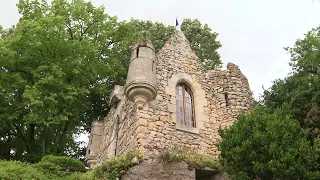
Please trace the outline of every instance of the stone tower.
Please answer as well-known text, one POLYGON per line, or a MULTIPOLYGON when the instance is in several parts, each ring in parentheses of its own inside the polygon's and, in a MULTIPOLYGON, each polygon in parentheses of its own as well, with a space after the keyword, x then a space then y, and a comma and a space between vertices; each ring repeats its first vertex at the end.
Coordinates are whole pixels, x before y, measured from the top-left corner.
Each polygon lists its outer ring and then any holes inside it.
POLYGON ((154 47, 150 44, 139 44, 134 45, 132 52, 129 69, 128 71, 127 80, 125 87, 125 94, 130 101, 134 102, 138 109, 143 109, 143 106, 149 101, 153 100, 156 96, 157 92, 156 91, 156 73, 155 56, 154 47))
MULTIPOLYGON (((220 138, 218 132, 219 127, 226 127, 234 122, 240 110, 248 111, 253 101, 252 95, 247 79, 236 65, 228 63, 226 70, 205 70, 195 53, 191 49, 189 43, 182 32, 176 31, 174 35, 169 39, 161 50, 155 55, 153 46, 149 44, 136 44, 132 51, 126 86, 115 86, 110 98, 111 109, 103 121, 98 122, 103 124, 99 130, 99 136, 92 136, 87 147, 92 150, 87 152, 87 162, 89 166, 102 163, 105 159, 132 151, 139 151, 147 158, 158 154, 162 151, 176 149, 190 150, 195 153, 216 156, 220 153, 214 144, 220 138)), ((92 133, 98 127, 94 125, 92 133)))

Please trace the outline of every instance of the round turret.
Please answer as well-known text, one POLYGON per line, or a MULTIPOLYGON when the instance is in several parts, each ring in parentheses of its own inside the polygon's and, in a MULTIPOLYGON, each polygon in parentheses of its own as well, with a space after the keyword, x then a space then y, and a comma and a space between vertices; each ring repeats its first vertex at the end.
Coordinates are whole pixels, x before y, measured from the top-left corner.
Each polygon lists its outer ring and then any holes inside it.
POLYGON ((96 120, 98 121, 93 121, 91 128, 91 130, 88 144, 87 148, 86 157, 85 159, 86 163, 89 167, 93 167, 97 162, 97 157, 98 153, 99 153, 100 141, 102 137, 103 128, 104 126, 103 121, 100 121, 96 120))
POLYGON ((130 101, 134 102, 138 109, 142 109, 145 104, 155 98, 157 93, 156 90, 156 72, 155 57, 155 53, 154 49, 152 45, 148 43, 144 44, 139 43, 133 47, 130 62, 125 89, 125 93, 127 97, 130 101))

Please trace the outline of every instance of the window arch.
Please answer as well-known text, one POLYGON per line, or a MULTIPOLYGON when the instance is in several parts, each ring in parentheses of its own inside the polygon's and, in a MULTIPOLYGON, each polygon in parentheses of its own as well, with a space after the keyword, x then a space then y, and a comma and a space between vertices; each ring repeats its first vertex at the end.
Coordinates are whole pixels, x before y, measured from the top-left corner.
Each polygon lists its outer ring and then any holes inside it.
POLYGON ((182 83, 179 83, 176 87, 176 115, 177 123, 185 126, 190 127, 196 128, 196 123, 194 115, 194 101, 191 89, 186 85, 182 83))

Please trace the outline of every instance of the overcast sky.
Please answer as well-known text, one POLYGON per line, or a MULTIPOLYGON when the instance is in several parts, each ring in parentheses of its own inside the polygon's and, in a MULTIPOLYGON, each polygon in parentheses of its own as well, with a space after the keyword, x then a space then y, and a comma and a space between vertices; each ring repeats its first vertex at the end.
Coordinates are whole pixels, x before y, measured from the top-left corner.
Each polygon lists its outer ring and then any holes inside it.
MULTIPOLYGON (((219 33, 218 40, 223 44, 219 51, 225 67, 228 62, 232 62, 239 65, 242 71, 248 78, 250 86, 257 98, 262 91, 262 85, 266 88, 270 87, 272 81, 277 78, 282 78, 286 76, 290 69, 288 65, 290 58, 288 54, 283 50, 283 47, 293 46, 296 39, 302 38, 305 33, 320 24, 320 0, 218 0, 147 0, 91 0, 97 6, 104 6, 109 15, 117 16, 121 20, 128 20, 132 17, 138 19, 158 21, 168 25, 175 25, 176 16, 180 22, 185 18, 197 18, 203 23, 207 23, 212 30, 219 33)), ((0 0, 0 25, 6 28, 17 23, 19 16, 16 6, 17 0, 0 0)))

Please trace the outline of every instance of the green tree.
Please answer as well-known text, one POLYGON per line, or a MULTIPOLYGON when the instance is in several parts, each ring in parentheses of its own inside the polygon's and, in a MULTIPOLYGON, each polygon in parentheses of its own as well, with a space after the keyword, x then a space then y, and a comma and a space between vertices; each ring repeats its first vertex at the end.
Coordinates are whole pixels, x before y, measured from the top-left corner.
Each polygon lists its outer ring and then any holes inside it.
MULTIPOLYGON (((181 25, 181 29, 190 43, 192 50, 194 50, 202 63, 207 69, 213 69, 221 66, 222 63, 217 49, 221 47, 221 43, 217 39, 218 33, 212 31, 206 23, 203 27, 199 20, 195 19, 184 19, 181 25)), ((131 19, 129 23, 136 33, 135 34, 137 40, 144 42, 148 41, 152 42, 157 52, 162 48, 166 40, 168 40, 173 34, 176 29, 172 26, 166 26, 161 23, 148 21, 144 21, 135 19, 131 19)))
POLYGON ((309 137, 313 139, 319 137, 320 129, 320 63, 320 26, 313 29, 306 34, 304 39, 297 40, 293 48, 284 48, 291 54, 291 60, 290 64, 292 68, 291 74, 283 80, 276 80, 271 88, 264 91, 262 103, 266 106, 275 109, 282 106, 285 103, 290 105, 290 108, 287 113, 291 114, 294 119, 298 120, 303 128, 311 129, 309 137))
POLYGON ((258 106, 247 115, 241 114, 236 122, 231 127, 224 129, 220 129, 219 132, 223 140, 218 145, 221 152, 221 161, 227 173, 231 175, 233 179, 318 179, 320 175, 318 171, 318 165, 317 161, 319 154, 319 147, 311 145, 307 138, 307 134, 304 129, 300 127, 299 123, 285 114, 286 110, 278 109, 273 112, 267 108, 258 106))
POLYGON ((284 48, 291 54, 291 62, 292 72, 283 80, 275 80, 271 88, 264 91, 263 99, 257 107, 247 115, 243 115, 239 116, 237 122, 229 128, 219 131, 223 140, 218 144, 221 151, 222 162, 227 172, 236 178, 245 179, 319 179, 319 146, 320 124, 320 100, 319 77, 320 73, 319 69, 320 65, 320 27, 317 27, 306 34, 304 39, 297 40, 293 48, 284 48))
POLYGON ((181 29, 190 43, 191 47, 196 53, 199 58, 203 64, 207 69, 213 69, 217 67, 220 67, 222 63, 220 57, 219 52, 218 54, 217 49, 221 47, 221 43, 217 40, 218 33, 214 32, 213 33, 210 27, 206 24, 202 26, 201 22, 197 19, 191 20, 193 19, 184 19, 184 20, 181 25, 181 29))
MULTIPOLYGON (((131 52, 131 45, 136 42, 151 41, 157 50, 161 48, 166 40, 174 33, 174 27, 155 22, 135 20, 119 22, 116 17, 112 17, 106 14, 103 7, 95 7, 89 2, 82 0, 53 0, 50 5, 44 0, 20 0, 17 6, 21 17, 17 25, 9 29, 0 28, 0 155, 1 159, 14 159, 28 161, 37 161, 45 154, 68 155, 70 150, 82 151, 74 140, 74 135, 90 129, 92 120, 102 118, 108 113, 108 98, 115 84, 124 85, 131 52)), ((185 25, 186 36, 192 44, 220 44, 215 40, 216 35, 206 26, 194 26, 193 20, 190 26, 185 25), (192 32, 196 27, 201 29, 197 34, 198 38, 192 38, 192 32), (209 39, 205 40, 208 35, 209 39)), ((216 48, 204 50, 217 46, 202 45, 200 49, 194 49, 198 52, 216 52, 216 48)), ((215 60, 211 62, 211 68, 222 63, 215 60)), ((206 62, 213 60, 207 57, 206 62)))
POLYGON ((132 19, 129 23, 134 30, 136 36, 137 41, 146 42, 152 42, 152 43, 157 53, 164 45, 166 40, 168 40, 173 34, 175 30, 176 29, 172 26, 167 26, 161 23, 149 21, 145 21, 136 19, 132 19))
POLYGON ((16 146, 6 146, 4 154, 8 155, 14 149, 16 158, 31 161, 37 160, 45 153, 64 154, 69 146, 76 145, 73 139, 73 134, 81 132, 83 126, 88 129, 93 119, 105 116, 107 107, 106 98, 115 83, 121 83, 126 75, 126 70, 119 60, 122 56, 120 51, 121 47, 129 47, 132 40, 125 36, 129 33, 125 27, 118 23, 116 18, 106 15, 102 7, 96 8, 90 3, 79 0, 75 0, 70 3, 64 0, 54 0, 50 5, 45 1, 20 1, 18 5, 19 11, 22 16, 13 32, 3 34, 0 43, 0 65, 2 69, 0 77, 0 97, 2 98, 0 106, 0 117, 2 125, 1 137, 7 137, 0 143, 6 145, 10 142, 16 142, 16 146))

